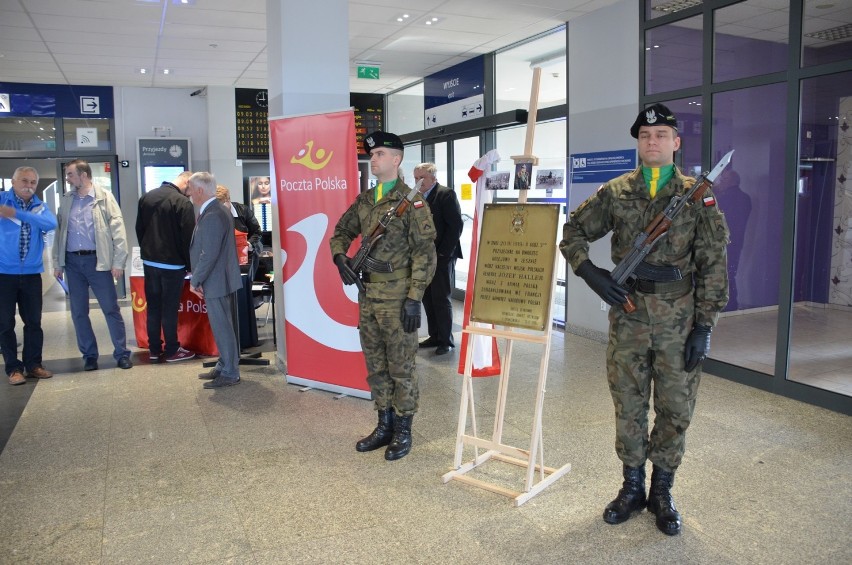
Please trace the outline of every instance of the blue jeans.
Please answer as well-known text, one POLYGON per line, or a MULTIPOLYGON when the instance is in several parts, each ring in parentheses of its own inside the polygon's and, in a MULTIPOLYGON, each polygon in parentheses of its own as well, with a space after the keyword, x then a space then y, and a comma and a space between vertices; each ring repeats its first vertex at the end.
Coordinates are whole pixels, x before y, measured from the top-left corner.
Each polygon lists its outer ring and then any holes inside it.
POLYGON ((91 288, 105 317, 114 348, 113 357, 117 360, 131 354, 126 345, 126 332, 117 297, 115 285, 111 271, 96 271, 97 258, 95 254, 85 255, 66 253, 65 279, 69 289, 70 307, 79 349, 85 359, 97 359, 99 355, 97 343, 89 316, 89 288, 91 288))
POLYGON ((40 274, 20 275, 0 274, 0 345, 4 359, 6 375, 10 375, 15 369, 29 371, 42 364, 43 334, 41 325, 42 307, 42 279, 40 274), (22 361, 17 358, 17 341, 15 329, 15 316, 16 306, 24 323, 22 361))

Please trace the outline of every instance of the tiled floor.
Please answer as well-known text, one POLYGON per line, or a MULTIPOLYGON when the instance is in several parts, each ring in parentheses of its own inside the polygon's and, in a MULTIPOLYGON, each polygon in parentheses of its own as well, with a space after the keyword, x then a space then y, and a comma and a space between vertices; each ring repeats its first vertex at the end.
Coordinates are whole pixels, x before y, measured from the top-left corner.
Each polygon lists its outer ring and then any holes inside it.
MULTIPOLYGON (((0 458, 0 563, 502 563, 640 563, 852 563, 852 418, 710 376, 704 376, 684 462, 678 473, 673 493, 684 516, 684 534, 670 538, 659 533, 647 512, 617 527, 603 523, 600 512, 620 487, 620 464, 613 451, 613 410, 604 375, 605 345, 572 335, 554 334, 544 408, 545 463, 551 466, 572 465, 572 471, 518 509, 502 496, 456 482, 443 484, 440 477, 451 468, 462 380, 455 371, 459 353, 437 358, 429 350, 417 353, 422 408, 414 420, 414 451, 399 462, 385 462, 381 452, 355 453, 354 442, 372 429, 376 418, 370 402, 290 385, 274 367, 243 367, 241 385, 213 392, 200 388, 201 360, 165 366, 147 364, 143 351, 133 357, 137 365, 127 372, 115 368, 108 354, 102 357, 101 370, 84 374, 62 298, 49 293, 44 322, 46 334, 45 364, 59 374, 46 381, 3 389, 5 398, 16 397, 23 408, 0 458)), ((504 433, 505 442, 522 448, 529 439, 540 347, 516 345, 504 433)), ((491 429, 497 381, 478 378, 474 384, 480 430, 491 429)), ((523 474, 500 463, 487 463, 475 476, 519 489, 523 474)), ((96 309, 91 315, 103 347, 108 343, 102 316, 96 309)))
MULTIPOLYGON (((852 317, 852 311, 844 309, 830 309, 800 304, 793 309, 791 340, 791 355, 790 380, 852 396, 852 317)), ((772 375, 775 370, 776 344, 778 314, 776 310, 722 317, 713 335, 711 356, 716 359, 772 375)))

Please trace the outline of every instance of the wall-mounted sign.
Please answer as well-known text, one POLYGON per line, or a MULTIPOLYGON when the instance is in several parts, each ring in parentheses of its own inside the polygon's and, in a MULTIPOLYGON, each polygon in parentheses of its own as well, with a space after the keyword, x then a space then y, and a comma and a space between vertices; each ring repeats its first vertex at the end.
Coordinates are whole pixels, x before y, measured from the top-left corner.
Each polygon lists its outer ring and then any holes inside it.
POLYGON ((87 117, 114 118, 113 97, 113 87, 100 86, 16 83, 0 83, 0 112, 14 116, 53 116, 65 118, 83 118, 87 117))
POLYGON ((620 175, 635 169, 637 164, 636 149, 624 149, 622 150, 571 154, 569 163, 570 169, 570 179, 572 183, 604 183, 620 175))
POLYGON ((357 66, 357 78, 362 79, 369 79, 378 80, 380 77, 380 67, 374 66, 357 66))
POLYGON ((236 115, 236 146, 238 159, 269 159, 268 101, 268 91, 264 89, 250 89, 236 88, 235 93, 236 115))
POLYGON ((484 86, 484 57, 480 56, 424 78, 425 128, 429 128, 441 126, 485 116, 483 84, 484 86))

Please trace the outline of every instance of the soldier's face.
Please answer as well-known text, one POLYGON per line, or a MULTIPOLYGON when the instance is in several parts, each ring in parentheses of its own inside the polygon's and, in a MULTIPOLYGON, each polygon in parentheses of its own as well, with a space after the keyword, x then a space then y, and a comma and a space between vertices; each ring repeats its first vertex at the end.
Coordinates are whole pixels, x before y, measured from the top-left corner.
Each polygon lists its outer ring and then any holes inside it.
POLYGON ((401 161, 401 153, 397 150, 380 147, 372 150, 370 162, 371 166, 371 173, 381 182, 386 182, 397 178, 399 164, 401 161))
POLYGON ((643 165, 650 167, 662 167, 673 163, 674 153, 680 148, 680 139, 673 128, 666 126, 643 126, 639 128, 638 141, 638 152, 643 165))

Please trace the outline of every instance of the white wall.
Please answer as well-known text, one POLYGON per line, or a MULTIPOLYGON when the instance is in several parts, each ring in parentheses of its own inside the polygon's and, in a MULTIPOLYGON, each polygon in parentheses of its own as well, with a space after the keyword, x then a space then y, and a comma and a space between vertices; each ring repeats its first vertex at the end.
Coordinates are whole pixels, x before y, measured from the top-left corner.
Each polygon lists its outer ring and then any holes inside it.
MULTIPOLYGON (((569 154, 623 149, 636 146, 636 141, 629 135, 629 128, 638 113, 639 82, 639 4, 634 0, 623 0, 615 4, 570 21, 568 51, 569 97, 569 154)), ((607 315, 600 310, 601 300, 584 282, 573 274, 568 274, 566 294, 567 310, 566 324, 572 332, 577 330, 599 337, 606 334, 608 326, 607 315)), ((610 241, 608 236, 590 246, 590 258, 596 265, 610 269, 614 267, 610 259, 610 241)), ((598 187, 585 184, 570 187, 568 209, 573 210, 598 187)))
MULTIPOLYGON (((137 203, 140 196, 138 163, 136 153, 137 137, 155 137, 154 126, 171 128, 170 137, 190 138, 191 166, 194 171, 209 170, 208 145, 208 106, 206 98, 202 96, 189 96, 196 89, 172 89, 158 88, 116 87, 114 91, 116 139, 116 151, 119 161, 128 160, 131 166, 119 169, 121 206, 130 247, 138 245, 135 233, 137 203)), ((232 103, 231 114, 235 110, 232 103)), ((232 116, 230 123, 235 122, 232 116)))
POLYGON ((243 192, 243 175, 242 166, 237 164, 235 92, 235 88, 230 86, 209 86, 206 91, 208 112, 207 117, 209 164, 209 171, 213 173, 218 183, 230 189, 232 201, 240 202, 244 201, 243 192))

